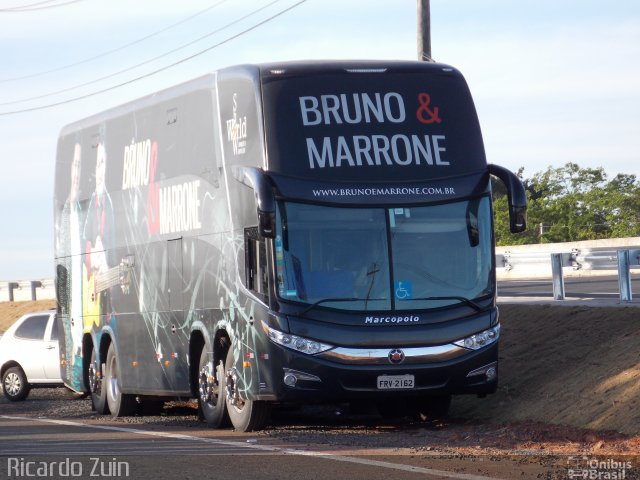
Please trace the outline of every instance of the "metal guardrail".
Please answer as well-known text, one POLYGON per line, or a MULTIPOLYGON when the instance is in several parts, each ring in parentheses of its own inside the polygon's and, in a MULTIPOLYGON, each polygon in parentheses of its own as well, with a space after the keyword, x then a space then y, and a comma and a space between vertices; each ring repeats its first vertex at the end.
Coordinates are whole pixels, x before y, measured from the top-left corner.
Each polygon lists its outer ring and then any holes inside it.
POLYGON ((21 301, 49 299, 55 298, 54 280, 51 278, 49 279, 18 281, 6 281, 0 282, 0 301, 21 301))
POLYGON ((506 251, 501 254, 496 254, 496 266, 504 268, 507 272, 515 269, 530 270, 534 268, 550 267, 553 287, 553 299, 560 300, 565 300, 564 279, 564 268, 570 268, 574 270, 610 270, 617 271, 619 284, 620 300, 628 303, 633 297, 631 286, 631 268, 640 267, 640 248, 620 249, 602 248, 580 249, 574 248, 569 251, 559 252, 514 252, 506 251))
MULTIPOLYGON (((615 249, 608 247, 574 248, 566 248, 566 244, 555 244, 551 247, 557 251, 531 251, 530 246, 525 247, 523 252, 515 250, 522 247, 503 247, 504 251, 496 254, 496 266, 504 271, 524 274, 523 279, 529 272, 543 272, 543 276, 547 278, 551 276, 553 287, 553 298, 557 300, 565 300, 564 277, 567 269, 574 271, 614 271, 618 273, 620 300, 624 302, 632 301, 633 295, 631 288, 631 269, 640 267, 640 246, 632 246, 627 248, 615 249), (514 252, 505 249, 514 248, 514 252)), ((55 298, 54 280, 52 278, 33 281, 22 281, 16 282, 10 281, 0 282, 0 301, 51 299, 55 298)))

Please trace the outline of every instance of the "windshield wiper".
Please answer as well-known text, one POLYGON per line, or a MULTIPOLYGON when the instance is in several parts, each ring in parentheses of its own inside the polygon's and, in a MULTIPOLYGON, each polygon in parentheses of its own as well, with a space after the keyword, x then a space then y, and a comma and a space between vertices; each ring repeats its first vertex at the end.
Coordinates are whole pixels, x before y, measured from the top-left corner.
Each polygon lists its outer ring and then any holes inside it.
POLYGON ((458 300, 479 312, 483 310, 478 304, 471 300, 465 297, 459 296, 432 296, 430 297, 426 297, 406 298, 401 300, 402 302, 409 301, 420 301, 443 300, 458 300))
POLYGON ((296 313, 297 316, 301 316, 303 315, 317 306, 323 303, 330 302, 340 302, 361 301, 366 302, 370 301, 381 300, 387 300, 383 298, 374 299, 366 298, 358 298, 352 297, 354 298, 327 298, 319 300, 309 305, 301 311, 296 313))
POLYGON ((366 275, 371 277, 371 280, 368 289, 364 307, 365 307, 365 311, 367 308, 367 304, 369 300, 375 279, 376 274, 380 271, 378 264, 374 262, 370 271, 367 272, 366 275))

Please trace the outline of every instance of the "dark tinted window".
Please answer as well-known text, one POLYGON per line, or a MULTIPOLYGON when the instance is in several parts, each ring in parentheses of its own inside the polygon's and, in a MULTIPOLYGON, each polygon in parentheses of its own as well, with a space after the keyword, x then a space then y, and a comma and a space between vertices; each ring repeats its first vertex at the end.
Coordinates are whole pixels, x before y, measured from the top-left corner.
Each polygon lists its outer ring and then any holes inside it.
POLYGON ((268 271, 266 247, 264 239, 259 237, 256 227, 250 227, 245 229, 245 257, 246 279, 246 284, 248 288, 257 294, 264 300, 268 295, 268 271))
POLYGON ((394 208, 340 208, 290 202, 279 203, 275 244, 277 280, 277 292, 282 299, 309 304, 321 302, 320 306, 346 310, 377 311, 392 310, 418 310, 442 307, 460 303, 462 297, 473 300, 493 293, 492 275, 493 265, 490 197, 435 205, 394 208))
POLYGON ((58 339, 58 322, 56 318, 54 317, 52 325, 52 328, 50 336, 50 340, 52 340, 53 341, 58 339))
POLYGON ((16 338, 17 337, 26 339, 43 340, 48 320, 49 320, 49 315, 37 315, 26 319, 18 328, 15 333, 16 338))

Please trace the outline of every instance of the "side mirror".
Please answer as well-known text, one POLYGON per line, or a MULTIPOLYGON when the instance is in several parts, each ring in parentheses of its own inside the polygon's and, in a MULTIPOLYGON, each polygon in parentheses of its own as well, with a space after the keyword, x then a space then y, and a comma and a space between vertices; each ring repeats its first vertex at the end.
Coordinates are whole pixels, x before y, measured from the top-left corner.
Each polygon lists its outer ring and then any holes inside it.
POLYGON ((511 233, 523 233, 526 229, 526 218, 527 202, 526 193, 521 181, 515 174, 503 167, 491 164, 489 166, 489 173, 495 176, 503 182, 507 190, 509 209, 510 229, 511 233))
POLYGON ((527 226, 526 223, 526 215, 527 206, 516 206, 510 204, 509 207, 510 225, 510 229, 511 233, 521 233, 525 231, 527 226))
POLYGON ((269 238, 275 238, 275 212, 265 212, 258 210, 258 232, 262 237, 269 238))

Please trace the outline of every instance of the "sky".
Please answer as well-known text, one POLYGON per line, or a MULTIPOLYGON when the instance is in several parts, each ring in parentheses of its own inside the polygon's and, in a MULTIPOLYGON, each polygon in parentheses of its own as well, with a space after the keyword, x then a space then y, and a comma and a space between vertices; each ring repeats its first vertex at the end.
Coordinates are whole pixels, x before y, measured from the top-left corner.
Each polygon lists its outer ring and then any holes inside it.
MULTIPOLYGON (((153 0, 0 0, 0 217, 3 223, 0 238, 0 282, 53 278, 53 178, 57 137, 63 125, 229 65, 304 59, 361 59, 416 60, 416 0, 182 0, 176 3, 153 0)), ((465 75, 475 101, 483 133, 488 161, 516 171, 523 166, 525 176, 573 161, 583 167, 603 167, 610 178, 619 173, 640 175, 640 2, 633 0, 431 0, 432 57, 437 61, 455 66, 465 75)))

